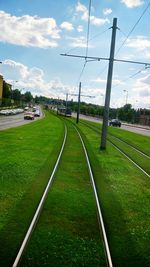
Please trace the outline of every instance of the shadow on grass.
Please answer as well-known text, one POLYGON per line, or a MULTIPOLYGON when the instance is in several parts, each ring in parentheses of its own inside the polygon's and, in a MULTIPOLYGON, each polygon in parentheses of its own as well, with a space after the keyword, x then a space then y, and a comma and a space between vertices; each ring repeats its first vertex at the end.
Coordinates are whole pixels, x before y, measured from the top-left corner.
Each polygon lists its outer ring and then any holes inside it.
MULTIPOLYGON (((39 176, 35 178, 33 182, 29 185, 27 190, 22 199, 14 209, 13 216, 11 216, 9 220, 4 227, 0 230, 0 266, 5 267, 10 267, 13 263, 16 256, 19 248, 24 238, 26 232, 31 222, 34 213, 38 205, 41 198, 43 192, 46 186, 55 163, 57 159, 57 156, 60 150, 60 146, 58 144, 53 150, 45 161, 45 163, 41 168, 39 176)), ((62 143, 63 136, 60 137, 60 143, 62 143)))
POLYGON ((126 223, 128 219, 125 214, 120 203, 117 198, 115 193, 111 189, 107 175, 107 170, 105 170, 101 163, 101 158, 105 154, 107 154, 107 151, 100 151, 97 146, 97 151, 94 150, 86 135, 79 129, 84 140, 86 145, 91 164, 95 180, 97 191, 99 198, 103 216, 104 221, 107 235, 113 262, 114 266, 121 267, 148 267, 150 263, 149 258, 144 256, 143 254, 138 251, 136 242, 129 232, 129 228, 128 228, 126 223))

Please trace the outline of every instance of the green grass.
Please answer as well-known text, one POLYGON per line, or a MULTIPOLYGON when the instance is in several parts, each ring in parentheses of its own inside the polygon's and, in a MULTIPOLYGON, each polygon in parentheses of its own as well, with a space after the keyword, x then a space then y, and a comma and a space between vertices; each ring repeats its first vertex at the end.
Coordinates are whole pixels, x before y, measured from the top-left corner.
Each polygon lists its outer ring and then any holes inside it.
MULTIPOLYGON (((125 141, 136 148, 140 150, 149 156, 150 156, 150 137, 148 136, 143 136, 143 135, 131 132, 128 131, 121 128, 109 127, 108 128, 108 134, 110 134, 115 136, 119 138, 124 141, 125 141)), ((95 127, 100 130, 102 129, 102 124, 94 122, 81 120, 81 122, 86 123, 95 127)))
POLYGON ((142 151, 148 155, 150 156, 150 137, 148 136, 144 136, 140 134, 135 133, 127 131, 127 130, 110 127, 109 128, 108 132, 111 134, 115 135, 116 137, 120 138, 125 141, 132 145, 138 149, 142 151))
POLYGON ((59 168, 51 188, 38 224, 32 238, 21 266, 63 266, 67 267, 80 266, 94 267, 99 266, 106 266, 104 255, 103 247, 100 235, 97 217, 96 206, 88 171, 82 147, 78 136, 74 128, 68 122, 68 135, 67 142, 59 168))
MULTIPOLYGON (((149 166, 150 164, 150 160, 146 157, 134 149, 136 147, 134 143, 134 148, 133 148, 129 145, 128 144, 120 141, 128 138, 125 138, 125 133, 129 139, 127 130, 124 134, 124 138, 120 137, 122 138, 117 139, 118 137, 116 139, 117 134, 112 133, 114 134, 113 135, 109 134, 109 127, 108 132, 107 139, 119 148, 128 156, 136 163, 142 168, 149 174, 150 174, 150 170, 149 166)), ((99 125, 98 125, 94 123, 86 122, 86 126, 87 124, 91 129, 95 130, 100 133, 101 132, 100 129, 99 125)), ((144 139, 143 140, 143 136, 139 136, 141 137, 141 142, 145 140, 147 143, 148 146, 148 140, 150 144, 150 138, 144 139)), ((130 133, 130 135, 131 141, 135 139, 136 139, 134 133, 130 133)), ((117 133, 119 129, 112 129, 116 131, 116 133, 117 133)), ((130 142, 128 141, 128 143, 132 143, 130 142)), ((124 131, 123 129, 122 131, 124 131)))
POLYGON ((48 178, 56 160, 63 138, 63 123, 57 118, 46 112, 46 117, 43 119, 24 126, 19 127, 0 132, 0 144, 1 148, 0 153, 1 162, 0 175, 0 256, 0 266, 4 267, 7 266, 11 266, 12 260, 22 239, 32 217, 35 209, 47 182, 48 178))
POLYGON ((150 180, 135 167, 116 150, 109 144, 106 151, 99 151, 100 136, 91 129, 80 124, 79 126, 82 131, 84 139, 85 139, 93 170, 99 197, 102 207, 103 214, 108 236, 113 259, 114 266, 121 267, 145 267, 150 266, 150 259, 149 255, 150 247, 150 231, 149 216, 150 204, 149 200, 150 190, 150 180))
MULTIPOLYGON (((95 204, 94 198, 88 176, 88 172, 79 140, 71 126, 69 126, 69 135, 63 157, 61 161, 59 169, 44 208, 40 222, 35 231, 25 257, 21 266, 63 266, 67 267, 80 266, 86 266, 90 267, 101 266, 105 266, 103 250, 98 228, 95 204)), ((1 148, 0 153, 1 162, 0 185, 0 266, 5 267, 11 266, 18 249, 33 215, 35 209, 46 184, 50 173, 52 169, 62 142, 64 128, 63 123, 57 117, 47 113, 45 119, 23 126, 0 132, 0 144, 1 148)), ((101 204, 113 258, 114 266, 121 267, 145 267, 150 266, 149 248, 150 240, 149 212, 150 208, 149 196, 150 194, 150 180, 143 174, 109 144, 106 151, 99 151, 100 135, 85 126, 80 124, 79 126, 87 146, 95 178, 97 188, 101 204)), ((115 134, 120 133, 124 140, 131 142, 136 146, 142 147, 147 154, 149 150, 149 138, 122 130, 110 128, 115 134)))

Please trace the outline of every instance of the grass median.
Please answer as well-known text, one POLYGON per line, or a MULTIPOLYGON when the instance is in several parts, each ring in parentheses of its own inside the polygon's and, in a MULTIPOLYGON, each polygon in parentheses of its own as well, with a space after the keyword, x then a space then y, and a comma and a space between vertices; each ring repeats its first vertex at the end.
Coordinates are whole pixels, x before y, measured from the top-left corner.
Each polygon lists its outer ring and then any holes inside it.
POLYGON ((51 189, 48 196, 38 224, 34 232, 21 266, 27 267, 32 266, 55 266, 76 267, 80 266, 93 267, 106 267, 105 259, 102 241, 100 235, 97 217, 96 205, 85 158, 82 146, 79 138, 74 128, 68 122, 68 134, 67 141, 63 155, 51 189))
MULTIPOLYGON (((109 126, 108 133, 108 137, 107 139, 119 148, 137 164, 145 171, 149 174, 150 174, 150 170, 149 165, 150 165, 150 161, 148 157, 143 155, 137 151, 138 147, 136 147, 136 142, 140 141, 141 139, 141 144, 144 143, 146 143, 145 144, 142 150, 147 154, 148 154, 150 142, 150 138, 149 137, 145 137, 141 135, 139 135, 132 133, 127 133, 129 132, 122 130, 118 129, 110 128, 109 126), (111 132, 109 131, 113 132, 113 135, 109 133, 111 132), (133 147, 131 147, 132 145, 132 143, 134 143, 133 147), (128 140, 127 144, 126 142, 126 140, 128 140), (129 145, 128 144, 131 144, 131 146, 129 145), (122 136, 121 134, 122 131, 122 136), (135 143, 134 141, 135 139, 135 143)), ((87 125, 92 129, 94 130, 100 134, 101 130, 101 129, 98 124, 93 123, 89 122, 87 123, 86 121, 86 125, 87 125)))
POLYGON ((80 124, 80 129, 86 142, 93 170, 99 197, 102 207, 103 214, 113 259, 114 266, 121 267, 146 267, 150 265, 149 251, 150 237, 149 211, 150 207, 149 197, 150 193, 150 183, 149 178, 142 173, 115 149, 111 145, 107 144, 107 151, 99 151, 100 141, 100 135, 95 132, 84 125, 80 124))
POLYGON ((64 127, 62 122, 56 117, 47 112, 44 119, 22 126, 0 132, 0 144, 1 148, 0 153, 1 162, 0 177, 0 256, 0 265, 4 267, 7 266, 11 266, 10 263, 16 254, 18 247, 24 236, 26 230, 30 222, 36 207, 47 182, 51 171, 53 167, 60 149, 64 134, 63 131, 64 127))

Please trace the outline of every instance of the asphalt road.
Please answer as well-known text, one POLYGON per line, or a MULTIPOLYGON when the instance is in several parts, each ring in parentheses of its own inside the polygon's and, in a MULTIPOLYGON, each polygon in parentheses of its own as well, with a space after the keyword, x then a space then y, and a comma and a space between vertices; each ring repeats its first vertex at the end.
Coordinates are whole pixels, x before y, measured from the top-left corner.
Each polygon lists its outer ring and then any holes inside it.
MULTIPOLYGON (((146 136, 150 136, 150 127, 138 126, 138 128, 135 124, 134 126, 132 125, 122 124, 121 128, 119 129, 124 129, 128 131, 140 134, 146 136)), ((102 119, 101 121, 100 119, 89 116, 87 116, 80 114, 80 118, 84 119, 85 120, 93 121, 98 123, 102 123, 102 119)), ((73 113, 73 116, 76 117, 76 115, 77 114, 73 113)))
POLYGON ((3 130, 15 127, 26 124, 30 123, 41 118, 43 116, 39 117, 36 117, 33 121, 31 120, 24 120, 24 113, 22 113, 20 114, 8 116, 0 116, 0 130, 3 130))
MULTIPOLYGON (((15 127, 26 124, 33 122, 32 120, 24 120, 24 113, 22 113, 20 114, 8 116, 0 116, 0 130, 3 130, 15 127)), ((150 136, 150 127, 147 127, 147 129, 141 127, 137 127, 132 125, 126 125, 122 124, 121 129, 124 129, 128 131, 141 134, 141 135, 150 136)), ((94 121, 98 123, 102 123, 102 120, 93 117, 82 115, 80 113, 80 118, 81 118, 85 120, 94 121)), ((39 118, 40 117, 36 117, 34 121, 40 119, 42 116, 39 118)), ((73 116, 76 117, 76 115, 77 114, 73 113, 73 116)))

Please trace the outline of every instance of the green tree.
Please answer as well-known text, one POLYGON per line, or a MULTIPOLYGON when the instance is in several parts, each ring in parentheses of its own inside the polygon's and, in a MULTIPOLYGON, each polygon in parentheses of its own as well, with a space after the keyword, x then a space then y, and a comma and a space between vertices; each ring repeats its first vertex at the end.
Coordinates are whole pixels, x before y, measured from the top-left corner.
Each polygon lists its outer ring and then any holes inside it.
POLYGON ((16 89, 12 91, 12 98, 17 101, 20 101, 21 99, 21 92, 17 89, 16 89))
POLYGON ((24 101, 27 102, 27 103, 32 101, 33 97, 30 91, 26 91, 28 92, 25 92, 24 97, 24 101))
POLYGON ((127 122, 132 122, 133 124, 135 117, 135 110, 133 109, 131 104, 127 104, 125 105, 118 110, 118 117, 119 119, 127 122))
POLYGON ((3 83, 3 98, 11 98, 11 92, 10 88, 6 82, 4 80, 3 83))

